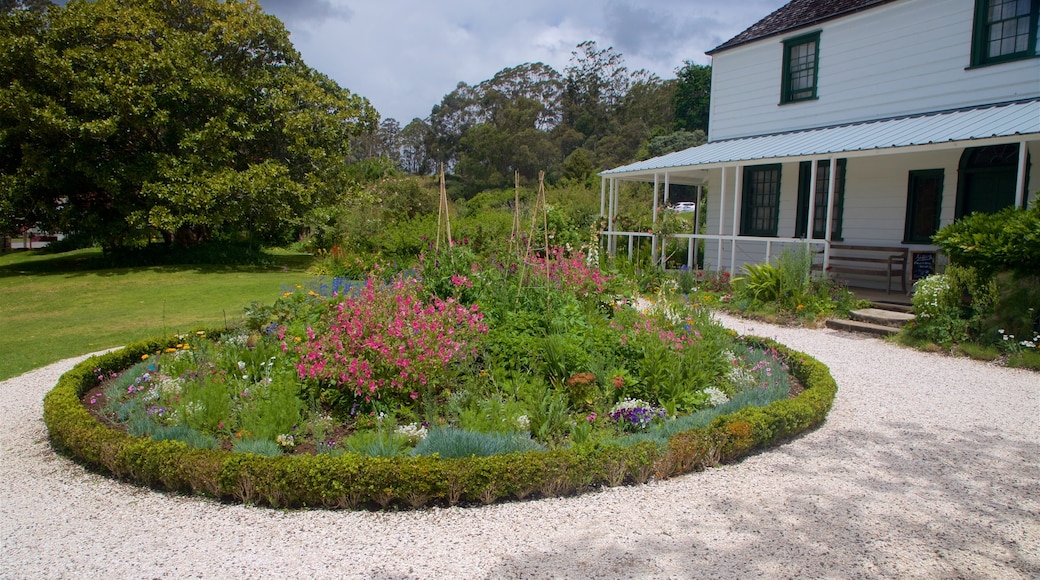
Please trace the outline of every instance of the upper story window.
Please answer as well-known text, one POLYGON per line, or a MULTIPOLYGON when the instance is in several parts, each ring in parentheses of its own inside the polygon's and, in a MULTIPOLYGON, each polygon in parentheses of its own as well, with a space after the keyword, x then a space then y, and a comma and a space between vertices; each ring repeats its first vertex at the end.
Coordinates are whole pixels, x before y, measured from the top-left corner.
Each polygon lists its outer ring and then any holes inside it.
POLYGON ((813 99, 817 99, 817 87, 820 31, 784 41, 784 58, 782 84, 781 104, 813 99))
POLYGON ((976 0, 976 6, 972 50, 972 65, 977 66, 1037 56, 1037 39, 1038 17, 1040 13, 1040 0, 976 0))

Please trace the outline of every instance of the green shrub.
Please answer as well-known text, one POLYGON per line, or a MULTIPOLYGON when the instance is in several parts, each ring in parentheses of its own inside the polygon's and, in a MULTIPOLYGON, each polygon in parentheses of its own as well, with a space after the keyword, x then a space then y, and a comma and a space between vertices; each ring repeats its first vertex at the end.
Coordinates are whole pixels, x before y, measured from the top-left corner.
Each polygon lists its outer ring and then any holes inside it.
POLYGON ((1040 270, 1040 204, 1034 204, 1028 209, 1007 208, 993 214, 975 213, 942 228, 933 237, 933 242, 949 256, 952 264, 975 268, 986 278, 997 272, 1010 271, 1026 274, 1034 274, 1040 270))
POLYGON ((985 321, 983 327, 984 336, 993 342, 1004 343, 1004 336, 1013 335, 1020 341, 1031 340, 1040 333, 1040 274, 1017 274, 1013 272, 1004 272, 995 276, 994 281, 995 290, 997 295, 985 321))
POLYGON ((966 340, 968 336, 968 322, 961 317, 961 294, 957 292, 950 277, 943 274, 935 274, 916 282, 912 300, 916 319, 909 332, 914 336, 926 339, 941 345, 948 345, 966 340))

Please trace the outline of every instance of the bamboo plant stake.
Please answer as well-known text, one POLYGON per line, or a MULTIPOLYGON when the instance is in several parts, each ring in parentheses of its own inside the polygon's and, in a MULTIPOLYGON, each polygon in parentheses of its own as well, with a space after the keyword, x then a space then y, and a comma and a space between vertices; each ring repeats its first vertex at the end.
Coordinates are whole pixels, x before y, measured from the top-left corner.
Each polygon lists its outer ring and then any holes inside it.
POLYGON ((520 259, 521 235, 519 199, 520 175, 518 170, 514 170, 514 211, 512 228, 510 240, 510 253, 515 252, 516 259, 520 259))

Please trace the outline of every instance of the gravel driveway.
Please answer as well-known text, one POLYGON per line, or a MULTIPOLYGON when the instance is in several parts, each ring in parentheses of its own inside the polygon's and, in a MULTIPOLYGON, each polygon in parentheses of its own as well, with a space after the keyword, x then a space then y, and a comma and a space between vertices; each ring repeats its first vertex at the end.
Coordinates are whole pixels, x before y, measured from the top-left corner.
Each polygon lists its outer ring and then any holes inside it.
POLYGON ((840 388, 828 421, 816 431, 739 463, 639 487, 611 488, 579 497, 521 502, 477 508, 453 508, 397 513, 283 511, 171 496, 115 482, 52 453, 42 424, 42 396, 77 359, 64 361, 0 383, 0 578, 635 578, 1040 578, 1040 378, 1038 374, 902 349, 872 338, 829 330, 789 329, 725 318, 724 323, 740 332, 772 337, 829 364, 840 388))

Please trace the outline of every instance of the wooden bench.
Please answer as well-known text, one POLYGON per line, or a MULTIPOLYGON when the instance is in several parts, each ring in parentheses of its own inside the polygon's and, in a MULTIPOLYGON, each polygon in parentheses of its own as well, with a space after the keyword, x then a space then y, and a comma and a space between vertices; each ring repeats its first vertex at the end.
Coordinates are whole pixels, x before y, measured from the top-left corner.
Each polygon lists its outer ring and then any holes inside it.
MULTIPOLYGON (((898 277, 901 291, 906 293, 906 276, 908 260, 908 249, 899 247, 831 244, 830 248, 828 272, 835 274, 854 274, 871 276, 875 275, 887 277, 887 293, 891 294, 893 277, 898 277)), ((814 268, 819 270, 822 265, 816 264, 814 268)))

